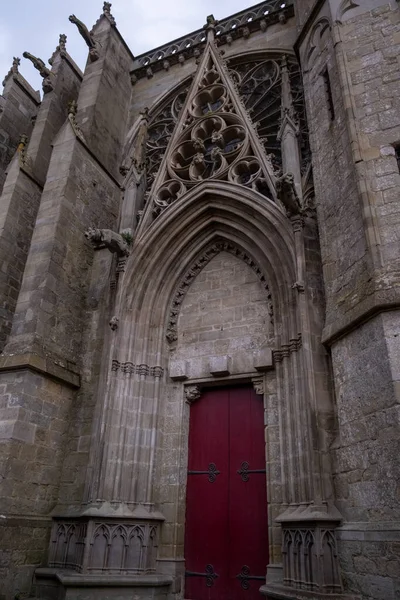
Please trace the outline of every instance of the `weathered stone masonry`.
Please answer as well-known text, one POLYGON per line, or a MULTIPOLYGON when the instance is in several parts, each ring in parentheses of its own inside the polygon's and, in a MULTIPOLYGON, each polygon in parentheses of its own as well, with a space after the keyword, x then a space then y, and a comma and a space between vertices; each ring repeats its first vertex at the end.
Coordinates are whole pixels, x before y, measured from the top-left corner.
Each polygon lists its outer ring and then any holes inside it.
POLYGON ((396 0, 269 0, 217 22, 210 15, 204 28, 135 58, 122 38, 107 1, 91 32, 76 16, 69 17, 88 47, 88 60, 83 74, 69 55, 63 34, 48 66, 39 58, 25 52, 43 78, 43 98, 19 74, 17 56, 5 78, 0 110, 0 600, 34 597, 50 600, 184 598, 186 485, 191 406, 209 387, 251 383, 264 401, 269 560, 259 591, 269 599, 327 598, 396 600, 400 592, 399 246, 400 180, 396 150, 400 144, 400 6, 396 0))

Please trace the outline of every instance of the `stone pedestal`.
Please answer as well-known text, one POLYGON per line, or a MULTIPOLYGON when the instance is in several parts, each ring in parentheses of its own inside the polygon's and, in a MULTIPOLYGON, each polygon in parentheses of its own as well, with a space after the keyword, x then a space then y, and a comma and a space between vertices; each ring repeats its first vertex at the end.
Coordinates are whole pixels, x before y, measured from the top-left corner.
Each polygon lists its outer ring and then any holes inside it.
POLYGON ((283 581, 268 581, 259 591, 269 599, 274 598, 282 600, 335 599, 352 600, 355 596, 344 595, 337 551, 336 530, 341 518, 336 508, 323 503, 319 506, 313 504, 308 506, 291 507, 278 517, 277 521, 281 523, 282 531, 283 581))
POLYGON ((47 568, 36 569, 35 578, 36 576, 37 597, 43 600, 77 600, 83 597, 87 600, 130 600, 135 597, 144 600, 165 600, 173 578, 163 575, 139 575, 135 576, 123 575, 91 575, 79 574, 70 570, 62 570, 47 568))
POLYGON ((115 506, 105 503, 79 508, 70 508, 66 510, 54 512, 49 551, 48 567, 39 569, 35 572, 37 592, 38 596, 46 600, 74 600, 81 597, 106 600, 114 598, 120 600, 136 597, 146 600, 156 598, 161 600, 165 598, 172 581, 172 576, 156 573, 156 562, 160 527, 165 517, 159 513, 150 511, 147 507, 139 506, 132 508, 122 504, 115 506))

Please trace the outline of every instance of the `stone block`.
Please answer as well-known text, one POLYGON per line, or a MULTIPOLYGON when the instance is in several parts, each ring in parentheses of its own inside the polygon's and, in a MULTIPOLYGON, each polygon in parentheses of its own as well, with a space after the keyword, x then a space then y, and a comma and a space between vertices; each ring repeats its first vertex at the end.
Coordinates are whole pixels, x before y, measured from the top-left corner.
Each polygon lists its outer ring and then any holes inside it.
POLYGON ((264 371, 273 367, 273 357, 271 348, 264 348, 254 354, 254 368, 258 371, 264 371))
POLYGON ((188 375, 188 362, 184 360, 171 360, 169 366, 169 374, 170 378, 174 381, 181 381, 187 379, 188 375))
POLYGON ((209 370, 212 376, 226 376, 230 374, 231 364, 231 357, 228 355, 221 356, 216 356, 210 357, 209 362, 209 370))

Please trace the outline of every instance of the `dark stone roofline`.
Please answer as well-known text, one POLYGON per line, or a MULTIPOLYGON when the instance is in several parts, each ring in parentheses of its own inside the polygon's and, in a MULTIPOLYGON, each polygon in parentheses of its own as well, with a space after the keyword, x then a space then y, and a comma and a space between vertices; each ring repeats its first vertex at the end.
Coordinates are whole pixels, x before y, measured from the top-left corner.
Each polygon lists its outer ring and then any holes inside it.
MULTIPOLYGON (((294 16, 293 0, 266 0, 252 7, 234 14, 218 22, 216 29, 216 38, 220 47, 228 43, 228 35, 232 38, 231 43, 239 38, 250 35, 279 21, 279 17, 282 13, 287 19, 294 16)), ((165 68, 163 64, 166 59, 171 66, 179 62, 179 57, 186 59, 191 58, 195 53, 196 48, 200 50, 205 45, 206 37, 205 30, 202 28, 197 30, 143 54, 136 56, 131 74, 136 80, 165 68), (151 73, 147 72, 151 68, 151 73)))

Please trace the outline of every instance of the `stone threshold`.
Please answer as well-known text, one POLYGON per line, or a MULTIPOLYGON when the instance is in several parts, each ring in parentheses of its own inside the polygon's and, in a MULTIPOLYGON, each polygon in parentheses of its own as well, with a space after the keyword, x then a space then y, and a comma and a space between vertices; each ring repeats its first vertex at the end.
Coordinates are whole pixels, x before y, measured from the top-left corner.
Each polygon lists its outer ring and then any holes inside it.
POLYGON ((276 584, 266 584, 261 587, 260 591, 262 595, 266 596, 268 600, 276 599, 277 600, 361 600, 361 596, 350 594, 337 594, 333 593, 331 594, 305 590, 300 590, 276 584))
POLYGON ((103 574, 81 574, 71 570, 47 568, 38 568, 35 572, 35 576, 38 580, 43 578, 56 580, 64 586, 69 587, 155 587, 168 586, 172 584, 173 578, 168 575, 159 575, 155 574, 143 575, 130 575, 122 574, 114 575, 105 573, 103 574))

